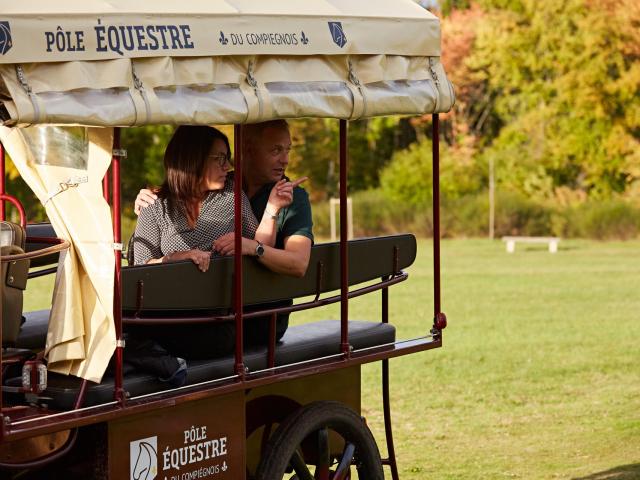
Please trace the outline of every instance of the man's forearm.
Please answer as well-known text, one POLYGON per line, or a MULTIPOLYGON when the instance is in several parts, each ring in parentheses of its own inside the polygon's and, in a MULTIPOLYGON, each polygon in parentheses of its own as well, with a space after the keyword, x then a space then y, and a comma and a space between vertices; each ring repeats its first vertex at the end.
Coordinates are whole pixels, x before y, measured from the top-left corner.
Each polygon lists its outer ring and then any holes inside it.
POLYGON ((300 251, 293 251, 283 250, 265 246, 265 250, 264 255, 260 258, 260 262, 269 269, 277 273, 289 275, 297 277, 301 277, 305 275, 308 265, 310 256, 308 252, 300 251))

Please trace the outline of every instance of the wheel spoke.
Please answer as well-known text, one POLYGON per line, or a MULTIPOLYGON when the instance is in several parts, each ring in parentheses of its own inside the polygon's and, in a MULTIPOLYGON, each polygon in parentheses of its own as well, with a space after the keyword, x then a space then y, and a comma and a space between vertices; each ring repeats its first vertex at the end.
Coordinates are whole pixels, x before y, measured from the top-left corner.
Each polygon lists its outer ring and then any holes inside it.
POLYGON ((330 459, 329 436, 328 430, 326 427, 319 430, 318 433, 317 464, 314 476, 314 480, 330 480, 329 474, 330 472, 330 459))
POLYGON ((314 480, 299 449, 296 449, 294 452, 290 462, 296 474, 300 480, 314 480))
POLYGON ((351 465, 355 452, 356 446, 351 443, 346 443, 340 462, 331 480, 347 480, 350 476, 350 469, 351 465))

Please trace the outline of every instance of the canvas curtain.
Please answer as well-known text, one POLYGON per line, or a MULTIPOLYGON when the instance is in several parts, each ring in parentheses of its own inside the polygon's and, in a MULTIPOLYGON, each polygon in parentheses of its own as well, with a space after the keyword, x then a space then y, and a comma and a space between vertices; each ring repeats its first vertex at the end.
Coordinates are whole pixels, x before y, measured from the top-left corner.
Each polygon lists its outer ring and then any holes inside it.
POLYGON ((46 212, 58 236, 71 242, 70 250, 61 254, 54 289, 45 353, 50 371, 78 376, 96 382, 101 380, 115 347, 116 340, 113 318, 114 252, 111 212, 102 195, 101 181, 110 164, 113 134, 113 129, 74 127, 37 126, 21 129, 0 127, 0 138, 21 176, 45 206, 46 212))

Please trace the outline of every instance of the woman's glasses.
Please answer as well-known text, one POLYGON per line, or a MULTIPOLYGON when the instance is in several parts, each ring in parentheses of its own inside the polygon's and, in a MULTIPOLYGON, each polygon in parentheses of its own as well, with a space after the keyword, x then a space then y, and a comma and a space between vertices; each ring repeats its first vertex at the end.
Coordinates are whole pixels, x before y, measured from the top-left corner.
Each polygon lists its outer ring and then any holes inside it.
POLYGON ((227 163, 232 166, 233 164, 232 157, 230 153, 225 154, 223 153, 218 153, 220 154, 210 155, 207 157, 211 160, 215 160, 217 161, 220 168, 224 168, 227 163))

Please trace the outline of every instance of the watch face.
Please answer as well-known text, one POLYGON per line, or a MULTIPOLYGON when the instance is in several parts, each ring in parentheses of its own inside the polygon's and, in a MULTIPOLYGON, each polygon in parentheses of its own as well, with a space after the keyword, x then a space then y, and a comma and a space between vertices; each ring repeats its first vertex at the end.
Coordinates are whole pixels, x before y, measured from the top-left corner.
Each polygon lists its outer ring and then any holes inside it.
POLYGON ((264 248, 262 244, 258 244, 255 251, 256 255, 256 256, 261 257, 264 253, 264 248))

